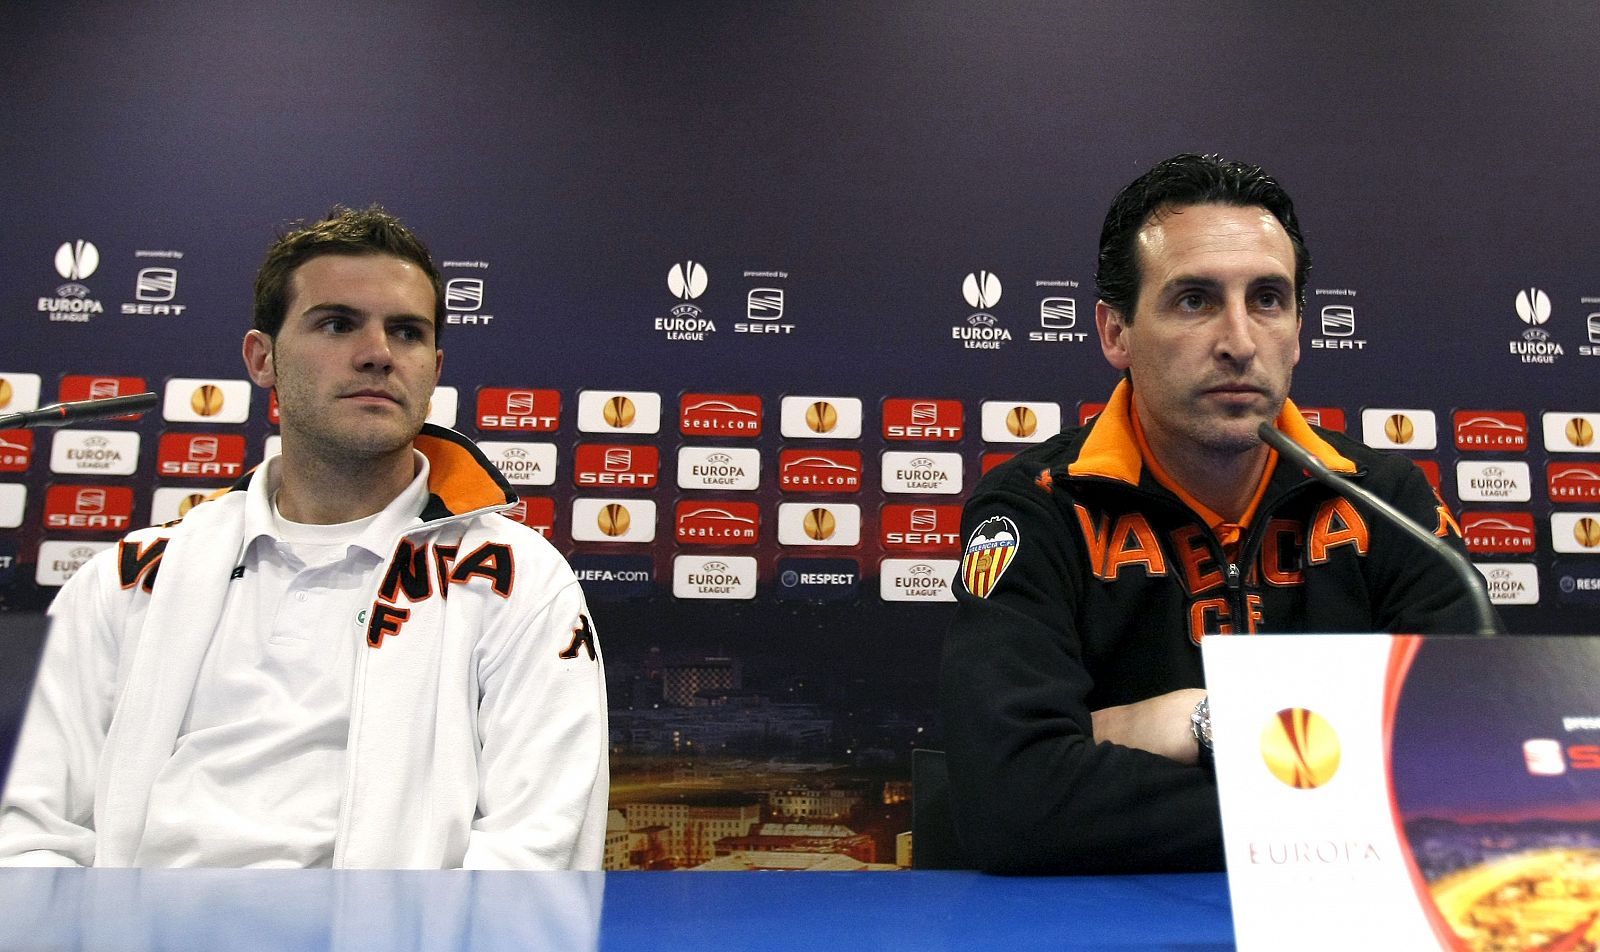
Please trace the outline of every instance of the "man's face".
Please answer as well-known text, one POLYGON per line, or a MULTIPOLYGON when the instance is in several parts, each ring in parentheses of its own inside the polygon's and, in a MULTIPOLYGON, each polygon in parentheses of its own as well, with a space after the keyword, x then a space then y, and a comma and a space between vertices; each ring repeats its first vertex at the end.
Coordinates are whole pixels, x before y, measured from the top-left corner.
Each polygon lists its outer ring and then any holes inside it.
POLYGON ((1288 394, 1293 369, 1299 358, 1294 251, 1289 237, 1275 217, 1264 208, 1206 204, 1159 211, 1141 229, 1135 242, 1142 275, 1134 318, 1130 323, 1102 301, 1095 312, 1103 350, 1111 365, 1131 372, 1139 415, 1153 449, 1214 455, 1246 453, 1262 445, 1255 433, 1260 423, 1276 419, 1288 394))
POLYGON ((424 421, 442 364, 442 351, 436 349, 434 320, 435 294, 426 273, 414 263, 388 255, 322 255, 303 263, 290 276, 285 320, 275 339, 253 329, 246 337, 243 354, 255 383, 276 388, 284 441, 329 460, 375 458, 409 447, 424 421))

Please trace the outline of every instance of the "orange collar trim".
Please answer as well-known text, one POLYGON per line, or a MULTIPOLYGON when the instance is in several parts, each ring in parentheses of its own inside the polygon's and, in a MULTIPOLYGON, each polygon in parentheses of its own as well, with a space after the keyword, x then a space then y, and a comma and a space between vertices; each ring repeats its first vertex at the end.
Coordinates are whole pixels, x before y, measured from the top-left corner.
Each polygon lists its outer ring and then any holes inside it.
POLYGON ((1286 400, 1284 407, 1275 423, 1276 427, 1293 441, 1316 457, 1331 470, 1346 474, 1354 474, 1357 469, 1356 464, 1342 455, 1313 430, 1292 400, 1286 400))
POLYGON ((1225 546, 1236 545, 1243 530, 1249 527, 1271 480, 1278 458, 1278 452, 1270 447, 1257 487, 1238 522, 1230 522, 1192 495, 1174 478, 1164 468, 1149 446, 1138 415, 1134 413, 1130 417, 1139 450, 1153 477, 1203 520, 1225 546))
POLYGON ((478 451, 465 437, 454 431, 443 428, 428 426, 416 438, 413 445, 429 459, 430 471, 429 490, 440 498, 451 512, 458 514, 515 502, 515 497, 499 485, 487 469, 488 464, 480 459, 478 451))
POLYGON ((1088 476, 1108 478, 1137 485, 1143 468, 1143 462, 1131 424, 1132 388, 1125 377, 1120 381, 1095 421, 1076 458, 1068 467, 1069 476, 1088 476))
MULTIPOLYGON (((1142 440, 1133 418, 1133 394, 1129 381, 1125 378, 1119 382, 1083 443, 1076 460, 1067 467, 1068 475, 1109 478, 1137 486, 1147 461, 1140 450, 1142 440)), ((1356 471, 1356 465, 1313 431, 1292 400, 1286 400, 1275 425, 1296 443, 1306 449, 1334 471, 1348 474, 1356 471)))

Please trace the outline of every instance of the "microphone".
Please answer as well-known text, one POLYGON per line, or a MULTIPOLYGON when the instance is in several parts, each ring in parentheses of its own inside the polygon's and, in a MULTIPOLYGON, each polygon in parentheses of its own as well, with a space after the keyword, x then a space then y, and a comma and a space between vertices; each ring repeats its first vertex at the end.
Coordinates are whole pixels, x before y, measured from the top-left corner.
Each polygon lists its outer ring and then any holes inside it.
POLYGON ((1264 422, 1257 428, 1260 438, 1305 471, 1314 479, 1343 496, 1351 497, 1369 506, 1447 562, 1472 594, 1477 626, 1475 634, 1491 638, 1499 633, 1495 613, 1482 581, 1482 577, 1467 558, 1389 503, 1351 481, 1332 472, 1318 459, 1268 422, 1264 422))
POLYGON ((159 399, 155 392, 54 404, 29 411, 0 416, 0 429, 44 427, 58 427, 76 423, 145 412, 154 407, 159 399))

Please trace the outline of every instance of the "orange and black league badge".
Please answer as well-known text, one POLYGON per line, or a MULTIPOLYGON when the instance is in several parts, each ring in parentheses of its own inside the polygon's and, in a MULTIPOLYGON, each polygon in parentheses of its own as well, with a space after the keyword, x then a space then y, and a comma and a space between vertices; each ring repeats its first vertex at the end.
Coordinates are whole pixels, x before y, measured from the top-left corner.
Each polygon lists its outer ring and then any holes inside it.
POLYGON ((1341 751, 1338 735, 1325 719, 1309 709, 1295 707, 1278 711, 1268 722, 1261 736, 1261 754, 1268 769, 1279 781, 1296 789, 1310 789, 1322 786, 1332 779, 1340 764, 1341 751))
POLYGON ((962 579, 968 591, 979 598, 987 597, 1017 552, 1020 544, 1020 535, 1014 522, 1005 516, 993 516, 981 522, 969 538, 962 558, 962 579))

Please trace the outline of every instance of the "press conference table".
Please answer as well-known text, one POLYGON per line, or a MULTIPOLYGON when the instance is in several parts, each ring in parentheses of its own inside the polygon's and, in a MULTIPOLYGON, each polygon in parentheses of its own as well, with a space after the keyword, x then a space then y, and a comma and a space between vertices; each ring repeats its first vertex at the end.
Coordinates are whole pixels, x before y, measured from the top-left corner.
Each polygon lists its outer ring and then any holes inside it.
POLYGON ((689 872, 548 873, 213 870, 28 870, 0 870, 0 949, 163 950, 493 950, 806 950, 810 952, 861 949, 952 950, 1232 950, 1234 946, 1227 885, 1223 874, 1099 877, 1003 878, 965 872, 912 871, 851 873, 689 872))

